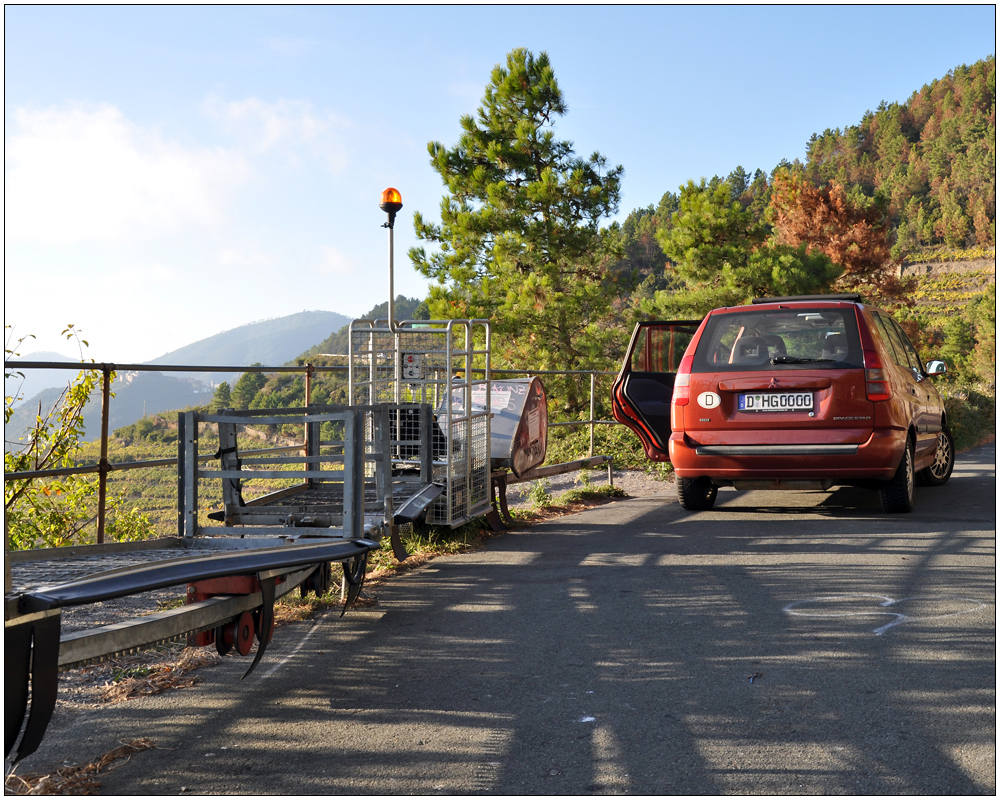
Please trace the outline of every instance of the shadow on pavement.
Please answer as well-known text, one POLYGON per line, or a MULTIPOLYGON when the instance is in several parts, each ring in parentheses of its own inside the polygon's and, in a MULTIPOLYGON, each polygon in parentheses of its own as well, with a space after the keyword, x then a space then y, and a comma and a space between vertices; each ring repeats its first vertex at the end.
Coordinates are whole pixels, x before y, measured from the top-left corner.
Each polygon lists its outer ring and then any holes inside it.
POLYGON ((48 751, 49 756, 130 736, 150 736, 163 749, 142 754, 104 779, 106 793, 167 794, 181 791, 268 794, 603 794, 993 794, 995 790, 995 560, 995 479, 974 453, 948 488, 920 491, 916 513, 884 516, 853 488, 824 497, 749 493, 727 498, 714 511, 690 515, 661 499, 639 499, 603 507, 500 537, 479 552, 435 561, 382 587, 378 609, 282 630, 254 678, 238 682, 244 661, 214 669, 200 688, 128 705, 113 722, 108 715, 81 721, 48 751), (942 525, 947 516, 970 521, 942 525))

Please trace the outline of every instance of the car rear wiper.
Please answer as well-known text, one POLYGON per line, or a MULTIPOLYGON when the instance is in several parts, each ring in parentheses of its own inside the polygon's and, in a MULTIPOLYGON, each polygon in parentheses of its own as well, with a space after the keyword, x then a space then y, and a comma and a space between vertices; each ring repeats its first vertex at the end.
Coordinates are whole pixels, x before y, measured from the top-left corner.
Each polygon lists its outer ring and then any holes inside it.
POLYGON ((787 364, 810 363, 815 363, 826 362, 833 363, 836 359, 824 358, 802 358, 791 356, 778 356, 771 359, 770 360, 772 364, 787 364))

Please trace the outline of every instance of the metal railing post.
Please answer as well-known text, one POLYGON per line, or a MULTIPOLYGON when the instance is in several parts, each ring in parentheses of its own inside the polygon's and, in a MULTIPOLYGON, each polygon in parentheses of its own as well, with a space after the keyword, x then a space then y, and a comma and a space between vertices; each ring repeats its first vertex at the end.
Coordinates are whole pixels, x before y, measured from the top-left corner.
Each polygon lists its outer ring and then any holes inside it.
POLYGON ((594 453, 595 435, 595 395, 596 373, 592 371, 590 373, 590 406, 589 425, 590 429, 589 446, 589 457, 593 457, 594 453))
POLYGON ((178 536, 184 536, 186 523, 185 510, 186 493, 185 489, 186 469, 186 421, 189 415, 182 412, 178 414, 178 435, 177 439, 178 447, 177 469, 178 483, 178 505, 177 509, 178 531, 178 536))
POLYGON ((104 365, 102 372, 103 376, 102 385, 102 414, 101 437, 101 454, 99 464, 99 488, 97 534, 96 540, 99 545, 104 542, 104 536, 106 520, 106 503, 108 463, 108 451, 110 388, 110 381, 111 369, 109 365, 104 365))
MULTIPOLYGON (((306 367, 304 381, 304 394, 305 392, 304 404, 307 409, 310 405, 311 401, 312 377, 314 370, 312 364, 307 364, 306 367)), ((309 457, 312 453, 310 445, 311 441, 311 425, 307 421, 304 425, 304 442, 303 451, 305 456, 309 457)))
POLYGON ((184 496, 184 527, 183 534, 185 538, 190 538, 196 535, 198 519, 198 452, 199 422, 196 412, 182 412, 185 418, 184 427, 184 438, 181 446, 185 447, 183 484, 184 496))

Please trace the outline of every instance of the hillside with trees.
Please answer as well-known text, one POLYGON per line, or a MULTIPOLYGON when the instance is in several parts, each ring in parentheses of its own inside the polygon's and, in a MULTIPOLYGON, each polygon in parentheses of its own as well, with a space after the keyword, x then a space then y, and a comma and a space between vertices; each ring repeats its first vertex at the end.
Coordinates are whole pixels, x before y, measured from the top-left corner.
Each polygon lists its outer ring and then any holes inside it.
POLYGON ((664 193, 658 205, 638 209, 603 232, 611 250, 621 254, 610 268, 635 284, 634 292, 616 306, 623 327, 633 320, 653 316, 694 316, 724 302, 743 302, 756 292, 778 294, 790 289, 859 291, 868 299, 893 310, 922 349, 945 347, 953 369, 971 379, 994 382, 995 359, 990 318, 975 300, 995 281, 996 115, 995 56, 968 66, 963 65, 918 90, 905 103, 882 103, 854 125, 813 135, 807 144, 805 162, 784 160, 768 172, 735 167, 732 172, 664 193), (835 275, 816 260, 810 265, 786 249, 805 246, 801 254, 825 255, 841 270, 835 275), (954 264, 948 277, 907 269, 907 264, 954 264))
MULTIPOLYGON (((767 222, 775 175, 789 172, 820 188, 838 184, 851 204, 861 209, 881 205, 892 232, 892 257, 899 261, 919 261, 926 250, 942 249, 995 248, 996 182, 996 112, 995 57, 991 56, 969 66, 963 65, 914 92, 905 103, 881 102, 875 112, 868 111, 857 124, 813 134, 806 145, 806 162, 783 160, 768 173, 757 168, 752 175, 739 165, 725 177, 715 176, 707 183, 711 189, 725 182, 733 197, 758 220, 767 222)), ((667 190, 658 205, 635 210, 615 232, 624 238, 626 249, 640 247, 625 259, 640 272, 663 255, 649 252, 649 226, 669 226, 670 216, 677 210, 679 195, 667 190)))
POLYGON ((867 112, 858 124, 813 135, 808 144, 804 173, 816 186, 835 181, 864 197, 882 196, 887 202, 890 221, 896 230, 896 256, 903 257, 923 248, 941 245, 957 249, 995 246, 996 156, 996 110, 995 57, 989 57, 970 66, 963 65, 916 91, 903 103, 881 103, 875 113, 867 112))

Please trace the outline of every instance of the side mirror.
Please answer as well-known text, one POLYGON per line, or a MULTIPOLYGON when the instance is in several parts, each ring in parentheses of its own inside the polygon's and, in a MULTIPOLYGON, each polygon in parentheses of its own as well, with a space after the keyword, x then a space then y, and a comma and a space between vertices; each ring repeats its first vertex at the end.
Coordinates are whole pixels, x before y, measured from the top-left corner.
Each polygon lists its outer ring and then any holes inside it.
POLYGON ((926 374, 931 376, 943 374, 947 373, 947 366, 945 362, 937 360, 933 360, 926 363, 926 374))

